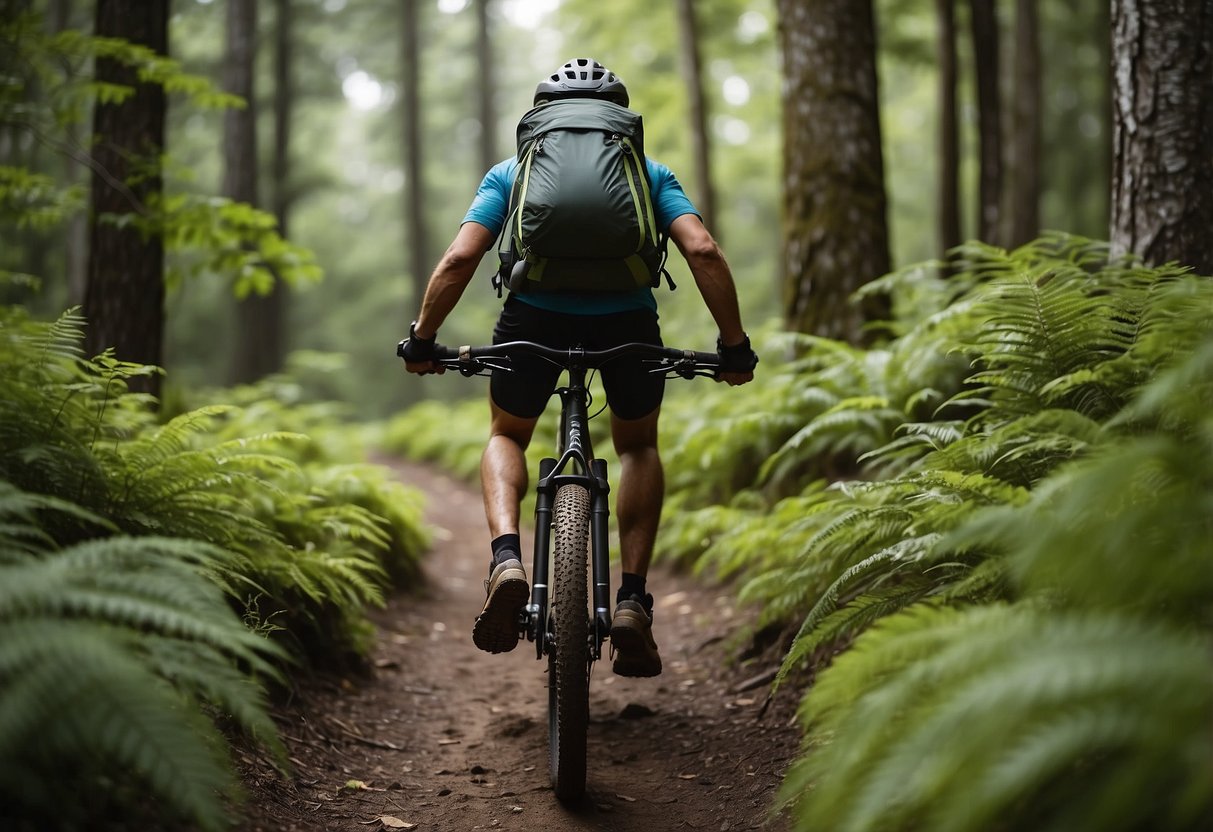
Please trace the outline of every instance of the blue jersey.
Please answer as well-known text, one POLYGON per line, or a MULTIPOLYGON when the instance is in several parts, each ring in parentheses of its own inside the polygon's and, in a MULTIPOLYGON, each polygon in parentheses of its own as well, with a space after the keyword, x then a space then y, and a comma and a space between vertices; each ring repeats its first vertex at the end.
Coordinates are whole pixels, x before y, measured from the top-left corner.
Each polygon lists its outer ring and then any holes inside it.
MULTIPOLYGON (((638 309, 656 310, 657 306, 651 287, 642 287, 628 292, 587 294, 573 293, 526 293, 517 296, 519 300, 536 307, 552 311, 573 314, 599 315, 638 309)), ((511 188, 518 167, 517 158, 510 158, 492 167, 485 176, 463 220, 475 222, 485 227, 495 236, 499 234, 506 219, 511 188)), ((666 233, 671 223, 679 216, 698 213, 669 167, 646 158, 656 225, 661 233, 666 233)))

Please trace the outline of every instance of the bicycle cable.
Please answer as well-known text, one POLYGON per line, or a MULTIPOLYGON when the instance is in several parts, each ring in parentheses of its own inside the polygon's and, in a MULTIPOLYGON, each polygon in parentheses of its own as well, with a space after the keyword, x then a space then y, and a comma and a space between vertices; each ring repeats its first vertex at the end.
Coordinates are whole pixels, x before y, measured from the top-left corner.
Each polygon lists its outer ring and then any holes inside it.
MULTIPOLYGON (((586 407, 588 412, 593 405, 593 396, 589 389, 597 372, 597 368, 591 370, 586 383, 586 407)), ((603 404, 599 410, 588 417, 590 421, 602 414, 608 406, 609 402, 603 404)))

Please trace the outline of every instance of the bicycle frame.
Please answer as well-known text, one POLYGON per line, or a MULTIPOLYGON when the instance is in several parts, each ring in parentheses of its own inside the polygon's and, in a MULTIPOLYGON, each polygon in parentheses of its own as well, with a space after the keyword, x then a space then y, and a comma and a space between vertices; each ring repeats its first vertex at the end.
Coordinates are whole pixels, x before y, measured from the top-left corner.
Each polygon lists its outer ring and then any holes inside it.
MULTIPOLYGON (((445 368, 456 369, 465 376, 485 375, 494 370, 508 371, 508 357, 515 351, 541 356, 568 370, 569 384, 555 391, 562 403, 557 457, 541 459, 537 492, 531 601, 520 615, 519 628, 535 645, 538 660, 551 653, 553 641, 549 620, 549 580, 552 514, 557 491, 566 484, 584 487, 590 495, 590 568, 593 608, 589 647, 591 660, 599 660, 603 641, 608 637, 611 621, 609 562, 609 487, 605 461, 594 457, 589 431, 587 371, 624 354, 643 354, 656 365, 649 371, 683 377, 712 376, 721 364, 718 354, 674 349, 648 344, 629 343, 591 353, 581 348, 557 349, 530 342, 511 342, 485 347, 462 346, 455 349, 435 344, 435 360, 445 368)), ((397 356, 404 357, 405 340, 397 344, 397 356)))
POLYGON ((591 504, 590 541, 593 617, 589 648, 592 660, 600 659, 602 644, 610 630, 609 511, 609 485, 605 460, 594 458, 588 424, 588 397, 585 366, 577 360, 575 351, 568 366, 569 384, 555 391, 561 400, 558 458, 545 458, 540 461, 535 517, 534 554, 532 572, 532 599, 525 612, 527 637, 536 643, 536 658, 541 660, 551 649, 551 634, 548 622, 548 601, 552 508, 557 490, 566 485, 578 485, 589 491, 591 504))
MULTIPOLYGON (((535 355, 568 371, 568 385, 555 391, 562 401, 557 457, 541 459, 536 503, 534 549, 530 603, 518 614, 517 629, 535 643, 537 659, 549 658, 549 744, 553 787, 560 800, 574 800, 584 795, 590 666, 601 657, 603 641, 609 637, 611 622, 609 563, 609 488, 606 462, 594 456, 589 429, 587 371, 625 355, 634 355, 653 365, 648 372, 687 378, 712 375, 721 367, 718 355, 637 343, 622 344, 602 350, 559 349, 522 341, 483 347, 461 346, 457 350, 434 344, 434 360, 443 370, 454 369, 467 376, 509 372, 512 355, 535 355), (553 547, 558 557, 579 559, 556 563, 557 606, 552 616, 549 576, 553 566, 553 547), (586 526, 586 494, 588 498, 589 571, 584 569, 585 541, 568 537, 572 528, 578 536, 586 526), (578 644, 587 599, 591 607, 583 646, 578 644), (553 521, 558 511, 567 524, 553 541, 553 521), (577 635, 564 641, 553 630, 555 618, 567 634, 574 631, 577 635), (566 485, 585 489, 585 494, 570 492, 557 496, 566 485), (588 571, 592 593, 581 583, 588 571)), ((404 357, 406 341, 399 342, 396 355, 404 357)))

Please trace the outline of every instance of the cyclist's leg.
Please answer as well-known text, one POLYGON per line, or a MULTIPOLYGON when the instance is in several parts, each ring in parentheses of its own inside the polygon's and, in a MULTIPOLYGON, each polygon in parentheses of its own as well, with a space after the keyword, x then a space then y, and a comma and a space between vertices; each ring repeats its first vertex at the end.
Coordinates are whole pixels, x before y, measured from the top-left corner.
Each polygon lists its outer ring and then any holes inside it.
POLYGON ((652 632, 652 596, 644 591, 644 582, 652 555, 663 499, 663 470, 657 447, 657 426, 659 410, 655 408, 648 416, 629 421, 612 414, 612 429, 615 446, 621 462, 616 501, 624 584, 620 588, 610 631, 614 672, 619 675, 633 677, 651 677, 662 673, 662 663, 652 632))
MULTIPOLYGON (((612 436, 620 462, 615 504, 624 577, 620 587, 610 634, 614 656, 613 671, 621 676, 657 676, 663 668, 652 632, 652 596, 645 592, 644 583, 651 559, 664 495, 663 469, 658 450, 658 421, 664 388, 664 376, 651 374, 640 360, 620 361, 603 370, 603 383, 612 413, 612 436)), ((661 344, 656 316, 639 313, 614 319, 611 323, 619 340, 661 344)))
POLYGON ((504 410, 490 396, 491 423, 490 438, 481 459, 481 478, 485 511, 491 537, 495 539, 506 534, 518 534, 520 505, 528 484, 525 452, 533 433, 539 417, 527 418, 516 416, 504 410))
MULTIPOLYGON (((490 437, 481 461, 481 476, 486 516, 493 539, 505 534, 517 534, 519 529, 519 506, 528 485, 525 454, 536 424, 555 388, 560 369, 537 358, 519 356, 511 362, 511 372, 493 372, 490 384, 490 404, 491 420, 490 437)), ((504 305, 493 334, 493 344, 517 340, 549 342, 545 335, 552 327, 551 314, 520 302, 512 294, 504 305)))
POLYGON ((658 408, 640 419, 624 419, 613 413, 611 419, 613 443, 620 461, 620 469, 616 494, 616 514, 619 528, 622 571, 643 577, 647 575, 661 512, 664 493, 663 468, 657 445, 658 408))
MULTIPOLYGON (((519 637, 518 620, 529 594, 518 538, 520 503, 527 486, 525 451, 538 420, 557 380, 557 373, 544 366, 535 366, 523 360, 515 360, 512 373, 494 373, 490 385, 491 426, 489 439, 481 460, 482 487, 486 516, 494 544, 494 555, 486 588, 486 602, 473 627, 473 642, 481 649, 495 653, 514 649, 519 637)), ((528 310, 507 302, 494 333, 494 343, 524 338, 535 329, 534 321, 528 322, 528 310)))

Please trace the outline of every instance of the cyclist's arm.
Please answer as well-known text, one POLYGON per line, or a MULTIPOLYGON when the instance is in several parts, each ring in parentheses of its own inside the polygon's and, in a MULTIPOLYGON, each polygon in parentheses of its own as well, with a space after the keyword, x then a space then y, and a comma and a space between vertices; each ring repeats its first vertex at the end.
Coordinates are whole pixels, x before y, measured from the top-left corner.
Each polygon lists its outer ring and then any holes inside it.
POLYGON ((463 224, 455 238, 440 260, 430 278, 423 298, 415 332, 419 338, 430 338, 434 336, 456 305, 473 276, 477 267, 485 252, 492 246, 495 235, 486 227, 475 221, 468 221, 463 224))
POLYGON ((746 336, 741 320, 736 289, 729 267, 719 247, 696 214, 682 214, 669 225, 669 233, 687 262, 697 286, 709 311, 716 323, 723 343, 728 346, 740 344, 746 336))
MULTIPOLYGON (((697 215, 688 213, 678 216, 670 225, 668 231, 686 260, 707 308, 718 326, 721 343, 727 347, 742 344, 747 338, 741 319, 736 288, 731 272, 720 248, 697 215)), ((717 378, 731 385, 745 384, 753 379, 753 372, 721 372, 717 378)))

